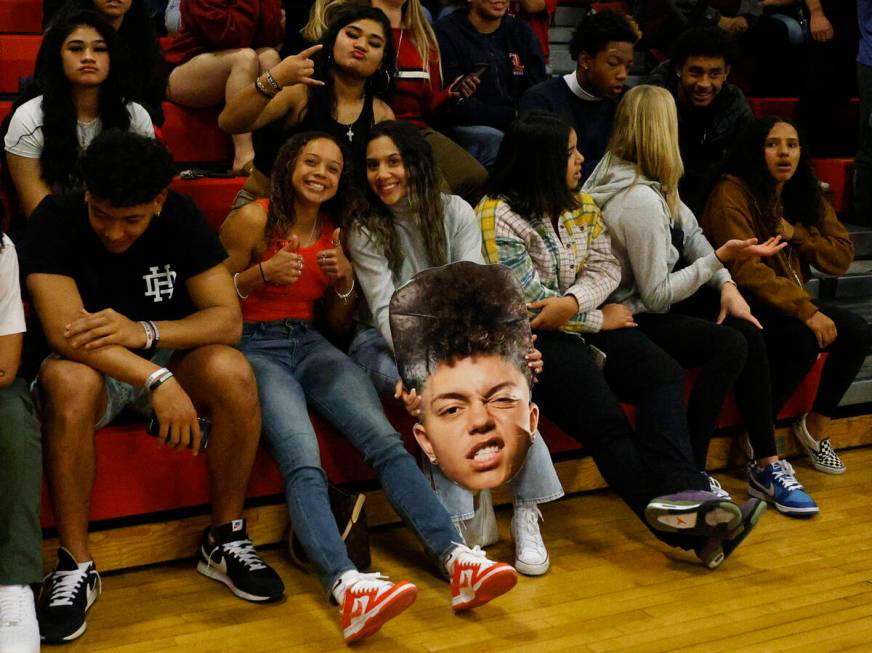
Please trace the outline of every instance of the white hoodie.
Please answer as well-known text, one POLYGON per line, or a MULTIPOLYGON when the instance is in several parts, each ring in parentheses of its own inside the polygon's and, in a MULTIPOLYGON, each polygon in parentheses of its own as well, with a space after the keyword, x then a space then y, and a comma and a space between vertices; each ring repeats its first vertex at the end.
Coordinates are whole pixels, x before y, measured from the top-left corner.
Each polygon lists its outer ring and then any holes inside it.
POLYGON ((621 282, 608 301, 626 304, 634 313, 666 313, 673 304, 692 296, 705 282, 717 290, 731 279, 729 273, 718 260, 711 245, 704 235, 694 215, 683 202, 679 202, 678 217, 673 221, 659 182, 651 181, 638 172, 634 164, 607 153, 584 184, 582 190, 590 194, 601 209, 611 237, 613 251, 621 264, 621 282), (683 250, 686 266, 673 273, 680 252, 672 245, 670 228, 674 226, 683 230, 683 250))

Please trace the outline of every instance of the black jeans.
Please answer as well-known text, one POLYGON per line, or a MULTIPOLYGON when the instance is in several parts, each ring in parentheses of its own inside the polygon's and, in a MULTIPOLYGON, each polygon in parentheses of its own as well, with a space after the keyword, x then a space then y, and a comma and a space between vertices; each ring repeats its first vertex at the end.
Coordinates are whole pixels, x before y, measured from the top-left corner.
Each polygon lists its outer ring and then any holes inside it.
MULTIPOLYGON (((772 375, 773 410, 776 414, 806 376, 821 350, 813 333, 803 322, 793 317, 783 315, 767 307, 752 305, 752 310, 764 327, 763 335, 768 351, 772 375)), ((817 302, 819 309, 835 323, 838 335, 837 340, 824 350, 828 354, 813 407, 813 411, 830 418, 856 376, 869 352, 871 328, 862 317, 848 310, 822 302, 817 302)))
MULTIPOLYGON (((644 522, 644 508, 655 497, 685 490, 709 490, 708 480, 671 446, 664 449, 662 462, 655 467, 650 464, 643 438, 637 437, 619 403, 593 359, 585 342, 579 336, 553 331, 539 331, 536 347, 543 353, 544 370, 534 389, 534 399, 544 414, 568 434, 580 442, 593 459, 606 482, 644 522)), ((703 543, 703 538, 652 531, 657 537, 668 544, 686 549, 695 549, 703 543)))
POLYGON ((659 475, 667 477, 674 468, 697 468, 694 459, 684 403, 684 371, 680 364, 654 343, 637 327, 586 334, 587 341, 608 355, 602 372, 609 386, 620 402, 633 403, 637 409, 636 422, 637 444, 647 464, 659 475))
MULTIPOLYGON (((771 385, 770 359, 762 331, 748 321, 728 316, 722 324, 739 332, 744 338, 747 351, 745 363, 735 381, 732 389, 756 458, 765 458, 778 455, 774 432, 774 419, 787 397, 781 403, 774 400, 771 385)), ((673 312, 692 316, 711 321, 715 320, 720 310, 720 295, 705 286, 688 299, 672 307, 673 312)))
MULTIPOLYGON (((740 328, 733 320, 721 325, 715 323, 716 311, 711 320, 686 314, 677 303, 669 313, 659 314, 645 313, 634 316, 641 330, 685 368, 699 368, 699 374, 693 386, 687 405, 687 418, 695 463, 698 469, 705 469, 708 448, 727 394, 744 370, 748 356, 748 343, 740 328)), ((767 404, 766 417, 771 421, 767 404)))

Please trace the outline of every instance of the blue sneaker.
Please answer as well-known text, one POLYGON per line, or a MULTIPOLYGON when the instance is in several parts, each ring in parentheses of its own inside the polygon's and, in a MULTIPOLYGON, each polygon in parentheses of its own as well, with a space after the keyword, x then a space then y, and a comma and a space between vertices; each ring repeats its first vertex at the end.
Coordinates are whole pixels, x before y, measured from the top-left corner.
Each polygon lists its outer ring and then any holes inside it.
POLYGON ((774 504, 779 511, 789 516, 800 517, 809 517, 818 513, 819 509, 816 503, 805 491, 802 485, 796 480, 794 469, 788 461, 784 460, 772 463, 763 469, 754 466, 749 471, 749 487, 748 492, 752 496, 774 504))

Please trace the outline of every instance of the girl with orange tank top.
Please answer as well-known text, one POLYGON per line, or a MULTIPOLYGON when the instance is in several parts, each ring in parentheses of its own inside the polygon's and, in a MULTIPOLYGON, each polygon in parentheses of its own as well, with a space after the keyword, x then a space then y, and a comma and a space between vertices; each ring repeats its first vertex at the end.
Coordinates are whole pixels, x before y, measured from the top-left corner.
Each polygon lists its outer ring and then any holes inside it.
POLYGON ((319 441, 309 418, 309 409, 316 411, 351 443, 375 470, 386 495, 445 575, 451 576, 452 606, 456 610, 479 606, 513 587, 517 575, 510 566, 488 560, 482 551, 457 544, 463 540, 400 437, 384 415, 378 396, 366 373, 319 332, 320 324, 339 334, 350 327, 356 303, 354 274, 340 244, 340 228, 357 208, 343 153, 335 138, 325 133, 312 132, 293 136, 282 148, 272 170, 270 202, 252 202, 230 216, 221 229, 221 239, 229 255, 225 264, 233 276, 245 320, 240 347, 256 375, 263 420, 263 436, 283 476, 291 523, 328 596, 339 606, 344 639, 349 643, 374 634, 382 625, 409 607, 417 596, 416 586, 406 581, 392 582, 378 573, 361 574, 349 557, 331 510, 326 475, 321 467, 319 441), (315 302, 323 302, 323 310, 315 311, 315 302))

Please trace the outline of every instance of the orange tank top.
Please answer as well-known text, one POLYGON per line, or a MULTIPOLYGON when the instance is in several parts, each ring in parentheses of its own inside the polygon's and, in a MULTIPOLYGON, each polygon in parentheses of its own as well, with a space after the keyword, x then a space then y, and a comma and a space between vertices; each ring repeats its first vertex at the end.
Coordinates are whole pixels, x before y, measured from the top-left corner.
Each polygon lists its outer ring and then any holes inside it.
MULTIPOLYGON (((268 282, 252 292, 241 303, 244 320, 250 322, 264 322, 285 319, 312 321, 314 313, 314 302, 323 296, 329 284, 329 279, 319 266, 316 258, 319 251, 333 248, 332 240, 333 226, 328 216, 321 214, 321 229, 319 239, 311 246, 299 248, 298 252, 303 258, 303 271, 299 279, 291 285, 276 284, 268 282)), ((261 262, 268 260, 286 244, 285 240, 272 238, 261 256, 261 262)), ((268 200, 258 200, 258 204, 268 211, 269 204, 268 200)))

